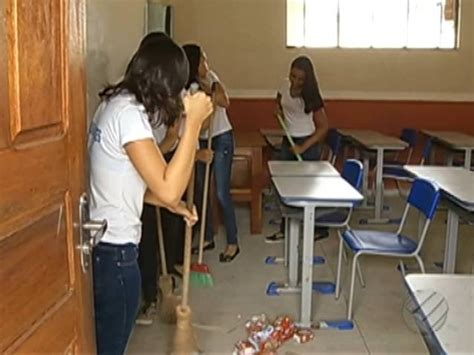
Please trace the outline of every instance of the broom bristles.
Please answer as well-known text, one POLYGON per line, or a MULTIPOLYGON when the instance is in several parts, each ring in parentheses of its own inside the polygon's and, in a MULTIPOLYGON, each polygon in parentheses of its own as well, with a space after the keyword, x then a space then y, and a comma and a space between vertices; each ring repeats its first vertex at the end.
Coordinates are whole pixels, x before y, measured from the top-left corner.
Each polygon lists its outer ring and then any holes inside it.
POLYGON ((191 272, 205 273, 210 274, 210 270, 207 264, 201 263, 192 263, 190 268, 191 272))
POLYGON ((173 341, 173 348, 170 354, 177 355, 183 355, 198 354, 200 353, 192 325, 192 314, 191 309, 187 306, 182 306, 180 305, 176 307, 176 313, 177 321, 176 328, 173 341))
POLYGON ((212 276, 210 273, 208 265, 203 263, 199 264, 200 263, 192 263, 190 270, 190 283, 195 286, 202 287, 211 287, 215 284, 212 276))
POLYGON ((176 307, 181 301, 180 297, 173 293, 173 280, 171 275, 161 275, 159 281, 159 286, 162 293, 162 298, 159 313, 160 317, 165 323, 172 324, 176 323, 176 307))
POLYGON ((164 322, 168 324, 175 324, 177 320, 176 313, 176 307, 180 304, 181 300, 180 296, 174 295, 163 296, 159 313, 160 319, 164 322))

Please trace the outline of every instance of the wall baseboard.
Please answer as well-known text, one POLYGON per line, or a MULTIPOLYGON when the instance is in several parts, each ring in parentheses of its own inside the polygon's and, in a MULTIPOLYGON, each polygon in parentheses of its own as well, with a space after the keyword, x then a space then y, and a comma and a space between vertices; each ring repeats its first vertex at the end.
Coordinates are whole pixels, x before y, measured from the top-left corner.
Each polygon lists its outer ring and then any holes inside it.
MULTIPOLYGON (((322 92, 323 97, 327 100, 356 100, 387 101, 416 101, 439 102, 474 102, 474 92, 459 93, 441 92, 381 92, 359 91, 323 91, 322 92)), ((229 89, 229 94, 231 98, 246 99, 262 99, 275 98, 277 90, 239 89, 229 89)))

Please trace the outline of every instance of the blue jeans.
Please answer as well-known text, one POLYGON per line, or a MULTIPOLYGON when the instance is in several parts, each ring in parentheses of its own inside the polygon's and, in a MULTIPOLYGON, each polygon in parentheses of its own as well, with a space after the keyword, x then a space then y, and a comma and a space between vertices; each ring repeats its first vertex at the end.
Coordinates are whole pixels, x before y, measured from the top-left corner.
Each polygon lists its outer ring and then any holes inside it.
POLYGON ((137 246, 133 244, 119 245, 100 243, 94 248, 93 255, 94 294, 97 354, 123 355, 125 351, 139 309, 140 289, 141 281, 139 268, 137 263, 138 251, 137 246))
MULTIPOLYGON (((312 161, 319 160, 321 155, 321 151, 322 149, 320 144, 315 144, 306 150, 301 156, 304 161, 312 161)), ((292 160, 296 160, 296 157, 291 150, 291 146, 287 138, 284 136, 281 146, 280 160, 286 160, 284 161, 292 160)), ((306 137, 292 137, 295 144, 299 145, 304 143, 310 136, 306 137)))
MULTIPOLYGON (((234 245, 238 244, 237 233, 237 228, 234 205, 230 193, 230 187, 231 171, 234 152, 234 138, 232 130, 216 136, 212 138, 212 148, 214 152, 214 159, 211 168, 214 172, 217 198, 223 215, 228 245, 234 245)), ((202 162, 198 162, 196 176, 196 191, 197 207, 201 216, 204 184, 205 172, 205 164, 202 162)), ((212 208, 210 198, 208 198, 208 203, 206 220, 205 241, 213 241, 212 208)), ((200 148, 207 148, 207 140, 200 140, 200 148)))

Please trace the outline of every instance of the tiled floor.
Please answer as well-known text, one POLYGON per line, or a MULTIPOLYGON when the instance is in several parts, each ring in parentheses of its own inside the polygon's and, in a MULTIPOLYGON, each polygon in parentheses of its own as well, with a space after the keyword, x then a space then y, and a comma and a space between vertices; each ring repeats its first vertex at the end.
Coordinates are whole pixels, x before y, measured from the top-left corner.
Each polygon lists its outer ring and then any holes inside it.
MULTIPOLYGON (((283 314, 298 316, 299 298, 296 294, 268 298, 265 293, 267 282, 274 280, 285 280, 285 270, 283 266, 269 266, 264 264, 265 256, 282 254, 283 244, 266 244, 262 236, 249 236, 248 210, 244 207, 237 209, 242 254, 231 264, 220 264, 217 259, 224 245, 223 228, 217 238, 218 247, 205 255, 205 261, 210 266, 215 283, 215 287, 204 289, 192 288, 191 305, 193 312, 193 320, 200 348, 207 354, 231 354, 235 343, 245 337, 244 323, 251 315, 265 313, 271 317, 283 314)), ((400 274, 396 269, 397 261, 373 257, 362 258, 362 266, 367 286, 363 289, 357 286, 355 302, 355 327, 353 331, 318 330, 312 342, 302 345, 288 343, 280 349, 279 354, 425 354, 427 351, 414 323, 404 311, 408 296, 400 274)), ((136 326, 128 350, 128 354, 164 354, 169 349, 174 327, 163 324, 157 319, 152 326, 136 326)), ((427 266, 443 258, 446 212, 441 210, 437 215, 422 253, 427 266)), ((313 295, 313 319, 341 319, 345 317, 347 296, 341 297, 337 302, 332 295, 313 295)), ((337 253, 337 239, 334 233, 331 237, 316 244, 315 253, 326 257, 328 264, 314 268, 314 279, 334 281, 337 253)), ((462 224, 460 231, 457 272, 472 273, 474 266, 474 227, 462 224)), ((388 201, 392 208, 390 214, 396 217, 403 205, 400 199, 393 197, 388 201)), ((415 232, 417 219, 414 215, 410 220, 408 234, 415 232)), ((369 212, 356 212, 353 217, 353 227, 360 217, 369 216, 369 212)), ((275 227, 265 223, 264 235, 274 231, 275 227)), ((369 226, 369 228, 395 229, 391 226, 369 226)), ((274 216, 274 212, 266 213, 267 221, 274 216)), ((348 289, 347 281, 343 292, 348 289)), ((347 273, 343 276, 348 280, 347 273)))

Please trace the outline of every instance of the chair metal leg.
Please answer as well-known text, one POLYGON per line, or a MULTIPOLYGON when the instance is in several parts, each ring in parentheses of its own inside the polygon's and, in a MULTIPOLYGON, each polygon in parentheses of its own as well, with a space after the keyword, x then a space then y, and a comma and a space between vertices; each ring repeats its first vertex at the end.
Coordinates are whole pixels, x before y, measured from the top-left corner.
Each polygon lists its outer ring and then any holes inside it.
POLYGON ((366 285, 363 276, 361 269, 360 264, 358 261, 356 265, 358 278, 361 286, 365 288, 366 285))
POLYGON ((351 279, 349 297, 348 307, 347 318, 348 320, 352 320, 352 316, 353 298, 354 294, 355 278, 357 264, 359 253, 358 253, 354 255, 351 270, 351 279))
POLYGON ((422 273, 425 273, 425 269, 424 264, 420 256, 419 255, 415 255, 415 257, 420 267, 422 273))
POLYGON ((344 244, 341 235, 340 237, 340 233, 338 230, 339 240, 339 246, 338 261, 336 279, 336 287, 335 296, 336 300, 339 298, 340 294, 341 273, 342 265, 342 260, 343 250, 344 244))
POLYGON ((289 255, 289 219, 285 217, 283 220, 283 223, 285 223, 284 234, 284 266, 287 267, 288 267, 289 255))
POLYGON ((346 249, 343 247, 343 250, 342 255, 345 263, 349 262, 348 261, 348 258, 346 249))

